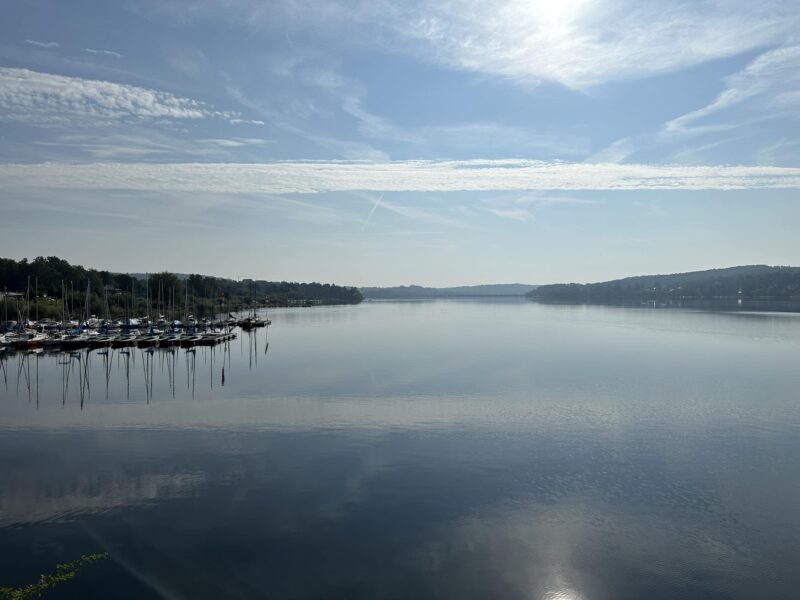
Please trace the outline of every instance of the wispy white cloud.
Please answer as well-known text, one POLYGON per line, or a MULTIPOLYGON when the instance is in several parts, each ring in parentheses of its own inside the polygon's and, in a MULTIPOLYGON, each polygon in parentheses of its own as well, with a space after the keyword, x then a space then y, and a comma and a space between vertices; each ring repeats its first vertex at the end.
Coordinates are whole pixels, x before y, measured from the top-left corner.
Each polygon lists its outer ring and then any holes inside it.
POLYGON ((635 152, 635 147, 634 140, 628 136, 614 141, 605 148, 597 152, 588 158, 586 162, 597 163, 621 163, 635 152))
POLYGON ((221 138, 203 139, 198 141, 205 143, 218 146, 224 148, 236 148, 248 146, 259 145, 270 143, 270 140, 259 138, 246 138, 237 137, 233 138, 221 138))
POLYGON ((424 148, 434 147, 452 149, 459 149, 481 147, 485 151, 512 147, 521 153, 542 152, 564 156, 584 155, 588 150, 589 142, 587 138, 564 132, 558 135, 537 133, 523 128, 492 122, 470 122, 412 127, 403 127, 389 119, 380 116, 364 108, 363 99, 351 94, 343 98, 342 107, 345 113, 356 119, 359 133, 366 138, 402 143, 424 148))
POLYGON ((85 48, 85 52, 96 55, 109 56, 116 58, 122 58, 122 54, 114 51, 108 50, 97 49, 89 48, 85 48))
MULTIPOLYGON (((199 0, 164 0, 151 10, 170 11, 187 19, 229 19, 237 26, 276 36, 293 35, 310 43, 280 49, 260 66, 280 83, 263 88, 245 83, 241 86, 271 110, 264 116, 274 128, 278 119, 289 125, 282 128, 345 158, 373 160, 403 157, 519 156, 607 163, 631 161, 682 160, 679 136, 708 134, 708 138, 742 136, 736 129, 757 119, 789 118, 800 102, 800 87, 795 83, 800 64, 795 58, 800 19, 796 0, 726 0, 498 0, 410 0, 400 3, 387 0, 331 0, 322 7, 314 0, 264 4, 256 0, 227 0, 224 7, 199 0), (591 91, 592 87, 662 74, 725 58, 762 54, 746 70, 725 80, 722 94, 710 103, 705 87, 692 84, 682 100, 695 98, 697 110, 666 124, 639 125, 610 122, 620 139, 592 155, 591 137, 598 124, 595 116, 580 116, 557 134, 536 116, 523 120, 497 109, 472 113, 476 122, 424 121, 425 112, 412 119, 381 110, 387 103, 372 100, 369 82, 358 65, 348 64, 348 55, 368 53, 376 49, 381 53, 410 55, 419 62, 479 74, 471 80, 477 87, 488 77, 514 81, 526 87, 549 81, 607 99, 611 88, 591 91), (336 128, 322 132, 316 124, 336 122, 336 128), (335 134, 349 139, 334 140, 335 134)), ((705 146, 704 155, 712 162, 755 162, 757 148, 764 146, 766 133, 756 124, 735 148, 705 146)), ((660 114, 673 100, 665 100, 662 106, 637 109, 644 115, 660 114)), ((709 67, 708 74, 731 68, 734 60, 709 67)))
POLYGON ((540 133, 521 127, 489 122, 476 122, 451 125, 430 126, 419 129, 423 146, 431 147, 437 145, 458 150, 465 148, 482 148, 486 151, 495 151, 513 148, 523 156, 527 155, 539 156, 543 153, 548 156, 565 157, 585 156, 589 149, 589 138, 567 132, 556 134, 540 133))
POLYGON ((247 124, 263 126, 266 123, 262 120, 254 119, 245 119, 235 117, 227 120, 231 124, 247 124))
POLYGON ((541 133, 521 127, 489 121, 447 123, 432 125, 404 126, 389 118, 377 114, 366 107, 368 97, 366 87, 358 81, 342 74, 338 65, 327 57, 313 56, 306 49, 293 58, 287 55, 269 63, 271 71, 291 83, 300 82, 318 92, 322 92, 345 116, 354 120, 358 134, 367 139, 401 144, 423 149, 435 147, 441 149, 461 151, 479 147, 485 152, 514 148, 520 154, 537 154, 542 152, 560 157, 584 156, 589 150, 589 138, 563 131, 558 134, 541 133))
MULTIPOLYGON (((295 118, 291 118, 270 104, 269 100, 262 97, 252 96, 244 92, 240 86, 231 83, 225 88, 230 96, 240 104, 259 116, 269 119, 271 126, 294 136, 298 136, 315 144, 346 159, 353 160, 384 161, 390 158, 388 154, 363 142, 355 140, 336 138, 310 130, 295 118)), ((263 125, 263 121, 255 121, 263 125)))
POLYGON ((531 206, 537 209, 558 206, 589 206, 603 204, 601 200, 585 198, 578 198, 567 196, 563 196, 545 195, 540 192, 530 192, 515 200, 515 204, 531 206))
POLYGON ((229 151, 244 145, 255 144, 255 140, 246 138, 235 138, 231 140, 190 140, 182 139, 156 131, 137 128, 125 133, 111 133, 93 134, 89 133, 58 135, 48 140, 38 140, 33 142, 36 146, 56 150, 61 149, 71 157, 75 157, 77 152, 86 154, 94 160, 104 161, 123 160, 154 160, 173 161, 190 157, 194 160, 223 160, 229 157, 229 151))
POLYGON ((346 43, 373 45, 396 53, 409 54, 438 65, 509 78, 526 84, 553 80, 571 88, 582 89, 603 83, 663 73, 763 47, 783 45, 796 34, 800 21, 795 0, 773 0, 769 2, 697 0, 689 2, 658 0, 410 0, 400 3, 387 0, 329 1, 323 6, 313 0, 299 0, 277 5, 249 0, 229 0, 222 8, 212 3, 196 2, 187 11, 186 2, 160 3, 156 10, 168 10, 195 18, 234 19, 250 28, 268 28, 280 31, 310 29, 346 43))
MULTIPOLYGON (((212 163, 148 164, 138 163, 127 164, 109 163, 73 164, 53 163, 0 165, 0 180, 5 185, 60 188, 151 190, 222 193, 308 194, 357 190, 427 192, 514 190, 707 190, 800 188, 800 168, 757 166, 706 166, 574 163, 521 160, 473 160, 469 161, 401 161, 377 163, 357 162, 277 162, 258 164, 212 163)), ((398 212, 405 209, 384 201, 382 207, 398 212)))
POLYGON ((94 136, 80 135, 72 135, 70 136, 58 136, 53 140, 42 141, 42 140, 32 142, 39 147, 60 148, 83 152, 97 160, 108 160, 131 159, 142 160, 150 157, 173 153, 175 149, 167 144, 155 142, 149 138, 134 135, 103 136, 102 140, 94 136))
POLYGON ((191 120, 213 118, 229 120, 241 118, 238 113, 216 110, 207 103, 161 91, 130 85, 38 72, 25 69, 0 67, 0 120, 25 122, 38 124, 73 123, 77 120, 98 124, 121 120, 191 120))
MULTIPOLYGON (((643 156, 657 148, 664 150, 665 160, 683 164, 707 164, 717 156, 739 156, 741 160, 757 164, 788 165, 797 164, 784 153, 770 160, 772 143, 764 139, 767 122, 795 118, 800 102, 800 45, 790 45, 764 51, 739 71, 723 79, 723 90, 704 106, 669 120, 655 132, 621 138, 588 158, 586 162, 622 162, 637 154, 643 156)), ((791 127, 780 132, 784 138, 794 135, 791 127)))
POLYGON ((499 208, 491 207, 486 210, 492 214, 498 217, 512 220, 520 222, 526 222, 534 220, 535 218, 532 212, 528 210, 520 208, 499 208))
POLYGON ((608 1, 574 0, 551 1, 509 0, 499 4, 491 0, 471 2, 468 10, 457 0, 423 2, 423 9, 409 7, 393 24, 403 35, 421 41, 424 53, 445 64, 525 81, 549 80, 580 89, 610 81, 634 78, 671 71, 713 59, 734 55, 763 45, 779 43, 795 32, 799 19, 793 2, 756 3, 740 0, 723 3, 704 1, 672 3, 635 0, 612 0, 608 1))
POLYGON ((429 209, 411 205, 407 205, 386 201, 385 199, 381 201, 381 207, 406 219, 443 226, 460 227, 466 226, 461 220, 445 215, 438 214, 429 209))
MULTIPOLYGON (((718 150, 720 147, 741 142, 742 137, 727 137, 729 138, 716 139, 712 142, 696 145, 689 145, 678 149, 670 154, 670 161, 683 164, 706 164, 709 154, 718 150)), ((776 164, 772 162, 757 161, 757 164, 776 164)))
POLYGON ((761 147, 756 154, 756 160, 758 164, 796 164, 798 153, 798 147, 800 147, 800 140, 793 140, 782 138, 761 147))
POLYGON ((725 88, 710 104, 669 121, 663 129, 666 134, 683 135, 725 130, 741 123, 743 116, 739 113, 732 123, 718 122, 709 122, 708 118, 733 109, 750 109, 750 118, 779 118, 791 113, 795 114, 800 104, 800 44, 770 50, 757 57, 741 71, 725 79, 725 88))
POLYGON ((42 48, 55 48, 59 47, 59 43, 52 41, 48 42, 44 42, 30 39, 23 40, 26 44, 42 48))
POLYGON ((495 197, 483 201, 484 209, 495 216, 520 222, 535 221, 537 212, 550 207, 589 206, 603 204, 600 200, 548 194, 542 191, 529 191, 523 194, 513 197, 495 197))

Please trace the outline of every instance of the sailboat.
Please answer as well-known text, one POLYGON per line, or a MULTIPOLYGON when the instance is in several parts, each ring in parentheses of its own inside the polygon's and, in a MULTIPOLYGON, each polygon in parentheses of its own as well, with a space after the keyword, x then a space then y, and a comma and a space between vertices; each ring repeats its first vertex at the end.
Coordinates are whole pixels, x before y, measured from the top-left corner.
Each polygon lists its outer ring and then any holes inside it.
POLYGON ((10 341, 10 346, 17 350, 25 350, 38 348, 42 348, 47 337, 44 333, 39 333, 34 329, 26 327, 30 320, 30 277, 28 277, 28 287, 26 295, 27 303, 25 316, 18 312, 18 318, 19 328, 17 333, 6 335, 6 342, 10 341))
MULTIPOLYGON (((242 329, 247 330, 260 327, 264 327, 272 323, 268 320, 262 319, 257 316, 255 297, 255 282, 253 282, 253 297, 251 303, 252 313, 237 323, 242 329)), ((265 295, 265 305, 268 304, 268 299, 265 295)))

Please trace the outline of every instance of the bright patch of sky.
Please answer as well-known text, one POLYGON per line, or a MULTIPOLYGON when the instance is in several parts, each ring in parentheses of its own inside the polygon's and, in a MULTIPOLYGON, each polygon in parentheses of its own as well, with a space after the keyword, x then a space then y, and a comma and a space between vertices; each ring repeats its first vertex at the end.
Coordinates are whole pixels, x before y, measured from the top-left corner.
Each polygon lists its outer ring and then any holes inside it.
POLYGON ((644 273, 760 263, 797 265, 800 173, 800 5, 793 1, 487 1, 332 2, 199 1, 60 2, 12 0, 3 4, 0 26, 0 207, 4 216, 1 256, 58 255, 78 263, 121 271, 172 270, 365 285, 583 281, 644 273))

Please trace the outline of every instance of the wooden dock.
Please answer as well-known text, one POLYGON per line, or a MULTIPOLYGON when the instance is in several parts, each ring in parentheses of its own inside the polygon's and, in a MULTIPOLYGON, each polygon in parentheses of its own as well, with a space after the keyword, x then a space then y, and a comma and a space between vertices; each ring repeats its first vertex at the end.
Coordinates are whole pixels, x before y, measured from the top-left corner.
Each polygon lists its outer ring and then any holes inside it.
POLYGON ((56 336, 39 340, 7 340, 0 347, 0 352, 7 354, 12 352, 36 350, 50 352, 69 352, 86 349, 90 350, 111 348, 116 349, 133 347, 144 348, 170 348, 174 347, 189 348, 197 346, 215 346, 236 339, 237 335, 233 330, 223 332, 201 332, 194 334, 171 333, 167 334, 133 336, 121 334, 117 335, 80 336, 56 336))

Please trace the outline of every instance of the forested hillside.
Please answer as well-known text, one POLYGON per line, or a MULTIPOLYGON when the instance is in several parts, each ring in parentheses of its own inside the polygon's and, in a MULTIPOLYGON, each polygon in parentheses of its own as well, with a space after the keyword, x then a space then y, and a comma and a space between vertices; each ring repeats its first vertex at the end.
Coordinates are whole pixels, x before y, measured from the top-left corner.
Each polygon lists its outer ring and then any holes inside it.
POLYGON ((505 296, 521 296, 533 289, 535 285, 521 284, 491 284, 487 285, 480 285, 437 288, 414 285, 408 286, 384 287, 364 287, 359 289, 366 299, 419 299, 442 298, 470 297, 505 296))
POLYGON ((674 274, 639 276, 591 284, 557 284, 540 286, 527 294, 528 298, 546 301, 590 302, 625 302, 687 300, 731 299, 787 300, 800 299, 800 267, 789 267, 754 265, 674 274))
POLYGON ((193 309, 199 314, 209 313, 213 310, 237 310, 255 305, 283 306, 287 305, 359 303, 363 298, 355 287, 345 287, 332 284, 236 280, 193 274, 184 278, 168 272, 153 273, 145 278, 73 265, 57 257, 39 257, 29 261, 0 258, 0 292, 6 291, 16 298, 8 301, 15 304, 8 312, 16 317, 17 303, 28 297, 32 303, 37 292, 41 316, 55 316, 63 310, 62 298, 73 309, 85 306, 86 290, 90 290, 90 303, 92 312, 122 314, 128 312, 140 313, 146 310, 159 310, 171 305, 175 310, 193 309))

